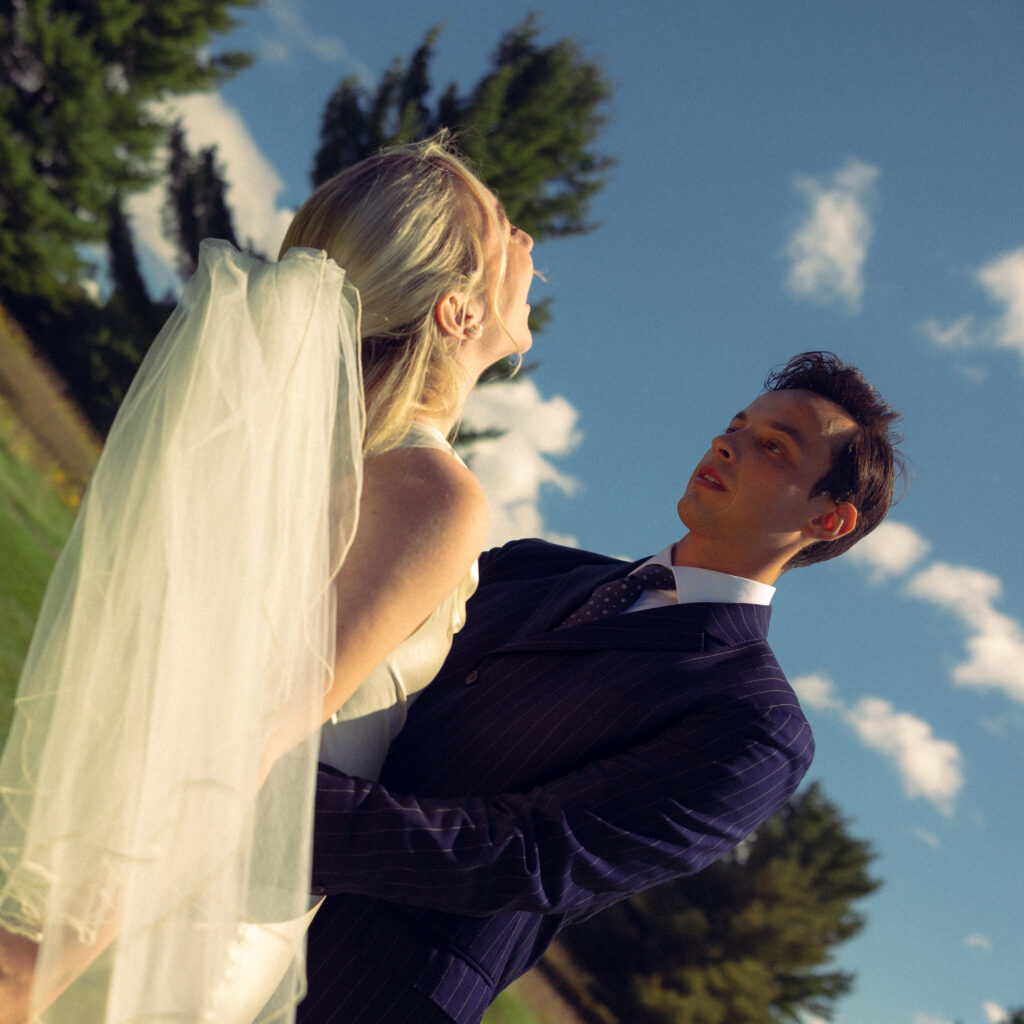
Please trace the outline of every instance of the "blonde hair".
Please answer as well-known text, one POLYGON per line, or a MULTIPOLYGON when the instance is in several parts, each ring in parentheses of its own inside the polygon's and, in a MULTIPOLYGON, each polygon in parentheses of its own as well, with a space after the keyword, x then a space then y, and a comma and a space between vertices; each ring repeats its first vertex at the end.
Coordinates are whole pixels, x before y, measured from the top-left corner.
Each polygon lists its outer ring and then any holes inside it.
POLYGON ((356 163, 320 186, 298 211, 286 235, 281 252, 297 245, 323 249, 343 268, 360 295, 363 376, 367 417, 364 450, 368 455, 388 449, 406 433, 416 412, 445 416, 456 410, 462 383, 451 341, 436 324, 435 307, 443 296, 454 291, 473 297, 483 294, 488 309, 496 316, 495 293, 504 273, 504 246, 500 271, 495 280, 486 280, 483 241, 489 231, 499 231, 492 195, 455 153, 446 132, 422 142, 393 147, 356 163))

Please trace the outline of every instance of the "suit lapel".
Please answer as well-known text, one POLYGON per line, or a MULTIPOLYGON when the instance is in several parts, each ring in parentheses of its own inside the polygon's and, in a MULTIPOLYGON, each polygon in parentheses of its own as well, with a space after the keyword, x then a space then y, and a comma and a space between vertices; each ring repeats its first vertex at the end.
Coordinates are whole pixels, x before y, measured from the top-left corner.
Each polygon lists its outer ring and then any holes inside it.
POLYGON ((560 586, 551 589, 526 618, 511 640, 494 653, 517 651, 602 649, 701 651, 708 637, 727 647, 749 640, 765 640, 770 618, 770 607, 756 605, 699 603, 660 607, 641 612, 610 617, 594 623, 560 630, 557 625, 584 603, 594 589, 607 581, 622 577, 646 561, 642 559, 635 562, 596 567, 585 566, 574 569, 561 578, 560 586))
POLYGON ((514 637, 513 643, 541 634, 556 630, 558 625, 585 602, 595 588, 604 583, 626 575, 646 559, 637 562, 595 566, 589 565, 580 566, 558 577, 557 586, 548 587, 545 596, 522 622, 514 637))
POLYGON ((624 650, 676 650, 696 652, 703 649, 705 638, 703 617, 693 615, 694 610, 708 606, 684 605, 616 616, 590 624, 559 630, 554 628, 516 637, 495 654, 514 651, 619 649, 624 650))
POLYGON ((771 607, 764 605, 729 603, 710 603, 699 607, 707 609, 706 632, 725 645, 733 645, 752 640, 766 640, 771 614, 771 607))

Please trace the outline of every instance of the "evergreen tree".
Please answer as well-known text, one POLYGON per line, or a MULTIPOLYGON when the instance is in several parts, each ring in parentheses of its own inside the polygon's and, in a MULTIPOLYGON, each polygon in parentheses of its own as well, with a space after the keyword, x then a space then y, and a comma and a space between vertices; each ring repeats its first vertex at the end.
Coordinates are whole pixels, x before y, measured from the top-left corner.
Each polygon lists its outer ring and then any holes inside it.
POLYGON ((604 109, 612 91, 599 65, 583 57, 575 40, 567 37, 547 46, 540 44, 538 21, 532 16, 505 34, 492 57, 492 69, 464 96, 453 82, 431 107, 430 67, 440 29, 432 29, 407 63, 397 59, 371 94, 350 77, 342 81, 326 105, 312 177, 314 186, 384 145, 422 139, 444 126, 456 131, 459 147, 499 194, 511 220, 538 239, 583 233, 595 226, 587 220, 590 199, 602 188, 613 159, 594 150, 594 144, 605 119, 604 109))
POLYGON ((107 312, 116 312, 119 321, 134 325, 130 332, 144 339, 137 362, 173 308, 169 301, 161 303, 151 300, 139 267, 129 220, 124 211, 121 198, 117 196, 112 203, 107 218, 107 245, 112 292, 106 304, 107 312))
POLYGON ((81 245, 104 240, 107 214, 115 197, 142 187, 159 170, 151 166, 152 153, 167 131, 152 113, 151 102, 169 94, 191 92, 209 87, 248 62, 244 56, 232 53, 209 57, 206 50, 212 34, 232 27, 231 9, 249 5, 253 0, 176 0, 160 4, 142 0, 10 0, 0 6, 0 300, 7 304, 15 298, 42 297, 53 303, 72 301, 83 266, 81 245))
POLYGON ((865 921, 852 905, 880 885, 867 872, 873 854, 865 842, 851 838, 838 811, 814 783, 730 855, 698 874, 646 891, 563 933, 563 942, 584 974, 588 995, 628 1024, 774 1024, 798 1021, 803 1013, 831 1017, 834 1001, 851 988, 852 975, 827 968, 833 947, 857 933, 865 921))
POLYGON ((125 246, 121 197, 145 185, 161 171, 151 160, 167 129, 153 113, 153 102, 170 95, 208 88, 248 63, 248 58, 235 52, 209 57, 207 47, 213 34, 232 27, 231 10, 250 5, 254 0, 175 0, 163 4, 139 0, 11 0, 0 5, 0 302, 68 382, 73 395, 98 430, 104 432, 152 332, 144 339, 135 330, 152 321, 153 307, 139 281, 129 281, 135 256, 125 246), (112 243, 114 294, 106 306, 98 304, 81 280, 90 269, 91 246, 112 243))
POLYGON ((32 314, 32 340, 69 387, 68 392, 99 435, 105 434, 142 358, 174 306, 173 301, 155 302, 150 299, 138 265, 129 224, 118 196, 105 212, 111 293, 103 304, 81 290, 70 293, 58 306, 39 299, 27 304, 32 314))
POLYGON ((194 156, 188 149, 181 126, 176 125, 170 134, 168 168, 168 197, 164 209, 164 234, 177 245, 178 253, 178 270, 184 280, 192 276, 196 269, 200 242, 205 238, 218 238, 226 240, 238 247, 232 216, 225 197, 226 185, 217 161, 217 146, 207 147, 194 156))

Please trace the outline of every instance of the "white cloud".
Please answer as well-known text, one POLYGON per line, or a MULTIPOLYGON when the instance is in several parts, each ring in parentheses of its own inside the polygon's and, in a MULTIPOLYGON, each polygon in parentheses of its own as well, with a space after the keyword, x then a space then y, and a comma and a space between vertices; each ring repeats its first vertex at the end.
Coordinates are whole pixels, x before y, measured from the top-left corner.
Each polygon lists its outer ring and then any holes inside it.
POLYGON ((951 351, 986 345, 1014 349, 1024 360, 1024 246, 999 256, 975 272, 975 279, 995 302, 1005 307, 1001 315, 988 319, 967 315, 945 324, 934 318, 925 319, 918 327, 921 334, 938 347, 951 351))
POLYGON ((507 432, 498 438, 478 440, 468 448, 467 460, 483 486, 491 508, 490 545, 525 536, 544 536, 562 543, 575 544, 575 538, 554 535, 544 530, 538 503, 544 487, 553 487, 569 495, 577 489, 577 481, 556 469, 548 459, 568 454, 580 443, 581 435, 576 428, 578 413, 563 397, 543 398, 532 379, 499 382, 476 389, 469 398, 464 413, 465 426, 479 431, 496 428, 507 432))
MULTIPOLYGON (((166 179, 161 177, 145 191, 132 195, 127 202, 127 212, 130 218, 141 267, 152 294, 160 296, 181 291, 181 283, 176 274, 176 249, 162 234, 162 210, 166 196, 166 179)), ((166 151, 157 152, 157 159, 166 163, 166 151)))
POLYGON ((993 947, 992 940, 987 936, 976 933, 972 933, 964 938, 964 945, 971 949, 978 950, 982 952, 990 952, 993 947))
POLYGON ((915 530, 905 523, 887 521, 882 523, 871 533, 852 548, 846 556, 850 561, 861 566, 870 572, 872 581, 878 582, 895 575, 901 575, 928 553, 932 545, 915 530))
MULTIPOLYGON (((905 587, 906 594, 939 606, 954 614, 968 631, 965 643, 967 658, 953 669, 953 681, 962 686, 1000 690, 1013 700, 1024 703, 1024 629, 1019 622, 997 610, 994 603, 1002 596, 1002 583, 995 575, 970 567, 940 562, 934 562, 910 578, 905 587)), ((867 571, 872 582, 879 582, 905 573, 931 551, 931 544, 907 524, 886 521, 852 549, 846 558, 867 571)))
POLYGON ((987 1000, 983 1002, 983 1009, 989 1024, 1004 1024, 1008 1019, 1008 1013, 1003 1007, 991 1000, 987 1000))
POLYGON ((979 270, 977 278, 995 300, 1005 304, 1006 309, 996 326, 996 343, 1002 346, 1014 349, 1024 358, 1024 247, 1004 255, 979 270))
POLYGON ((928 1014, 917 1012, 914 1017, 914 1024, 953 1024, 945 1018, 938 1017, 928 1014))
MULTIPOLYGON (((274 259, 294 211, 277 207, 276 199, 285 187, 279 175, 257 146, 240 115, 215 92, 178 97, 157 106, 158 115, 165 120, 180 119, 191 151, 215 145, 227 185, 226 198, 232 211, 236 233, 243 246, 250 245, 274 259)), ((167 286, 174 285, 175 248, 162 236, 161 211, 166 197, 166 181, 162 178, 147 191, 132 197, 128 206, 136 236, 167 274, 167 286)), ((166 162, 166 150, 156 155, 158 165, 166 162)), ((153 271, 152 260, 147 263, 147 269, 153 271)))
POLYGON ((920 331, 929 340, 940 348, 954 350, 970 348, 979 342, 980 338, 973 316, 967 315, 958 320, 946 325, 933 318, 928 318, 920 324, 920 331))
POLYGON ((1004 738, 1020 733, 1024 733, 1024 713, 1017 711, 1012 711, 1004 713, 979 719, 979 725, 993 736, 1004 738))
POLYGON ((787 245, 786 254, 791 262, 787 283, 793 294, 825 305, 840 305, 852 313, 859 310, 864 289, 863 270, 874 229, 872 215, 876 200, 876 185, 879 169, 852 158, 826 181, 798 175, 793 185, 806 198, 808 209, 805 219, 787 245))
POLYGON ((953 613, 970 632, 966 641, 967 659, 954 668, 954 681, 959 685, 1000 690, 1012 699, 1024 703, 1024 631, 1017 621, 995 609, 994 603, 1002 594, 1002 584, 998 578, 982 570, 936 562, 912 578, 907 585, 907 592, 922 600, 931 602, 953 613))
POLYGON ((791 681, 792 686, 802 704, 820 710, 838 710, 843 707, 842 702, 837 699, 834 693, 834 684, 828 677, 818 674, 810 674, 798 677, 791 681))
POLYGON ((953 742, 937 738, 927 722, 909 713, 897 711, 888 701, 877 697, 865 697, 850 707, 838 697, 832 680, 822 674, 809 674, 792 679, 792 685, 801 702, 814 709, 837 716, 851 728, 865 746, 892 761, 900 776, 907 797, 927 799, 946 815, 952 814, 955 800, 963 784, 960 751, 953 742))
POLYGON ((900 773, 905 793, 910 797, 924 797, 945 813, 951 815, 955 799, 963 785, 960 751, 953 742, 937 738, 928 723, 909 713, 896 711, 890 703, 882 698, 868 697, 860 700, 846 712, 845 718, 865 745, 892 759, 900 773))
POLYGON ((263 43, 263 58, 274 63, 287 63, 297 56, 309 56, 342 66, 346 74, 353 74, 363 82, 369 82, 373 77, 367 65, 353 56, 342 37, 313 28, 304 20, 302 0, 265 0, 264 7, 274 21, 276 35, 263 43))
POLYGON ((921 841, 934 849, 938 849, 941 844, 939 837, 932 832, 918 827, 916 827, 912 830, 912 834, 921 841))

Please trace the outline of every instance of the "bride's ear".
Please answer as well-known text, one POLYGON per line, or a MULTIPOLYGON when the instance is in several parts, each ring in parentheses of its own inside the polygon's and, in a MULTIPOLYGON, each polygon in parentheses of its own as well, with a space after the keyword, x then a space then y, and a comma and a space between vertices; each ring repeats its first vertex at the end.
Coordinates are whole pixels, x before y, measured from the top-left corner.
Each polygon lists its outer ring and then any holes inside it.
POLYGON ((479 331, 479 318, 463 293, 451 292, 442 297, 435 306, 434 315, 436 324, 445 336, 462 340, 468 337, 473 338, 479 331))

